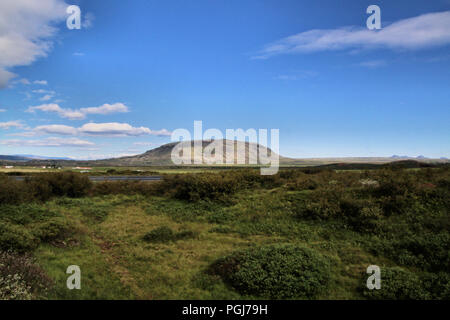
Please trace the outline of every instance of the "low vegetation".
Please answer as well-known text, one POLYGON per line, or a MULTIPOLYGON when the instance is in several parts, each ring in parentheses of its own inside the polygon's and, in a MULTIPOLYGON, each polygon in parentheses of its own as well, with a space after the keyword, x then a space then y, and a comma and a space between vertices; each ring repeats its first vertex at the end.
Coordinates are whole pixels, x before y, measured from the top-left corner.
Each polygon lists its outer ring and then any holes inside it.
POLYGON ((246 169, 165 175, 161 182, 107 182, 91 183, 86 176, 69 172, 39 174, 20 182, 5 175, 0 176, 0 299, 253 299, 260 298, 283 299, 450 299, 450 216, 450 173, 449 167, 404 169, 392 165, 370 170, 336 171, 328 168, 284 169, 274 176, 261 176, 258 170, 246 169), (70 265, 79 265, 82 271, 83 290, 67 290, 65 269, 70 265), (367 267, 374 264, 381 267, 382 290, 368 290, 365 285, 367 267))

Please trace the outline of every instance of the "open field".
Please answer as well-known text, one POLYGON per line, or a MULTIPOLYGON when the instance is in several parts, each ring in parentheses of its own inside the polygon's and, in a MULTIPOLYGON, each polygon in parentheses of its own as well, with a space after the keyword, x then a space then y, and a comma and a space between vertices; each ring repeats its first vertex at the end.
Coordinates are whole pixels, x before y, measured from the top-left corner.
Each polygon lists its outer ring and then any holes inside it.
POLYGON ((276 176, 260 176, 258 170, 230 170, 168 175, 160 182, 102 182, 93 184, 83 175, 67 172, 51 174, 43 173, 26 182, 0 177, 0 251, 8 252, 0 255, 0 282, 12 274, 19 274, 21 280, 15 281, 16 295, 2 289, 0 296, 8 298, 59 299, 250 299, 263 298, 286 299, 450 299, 450 221, 449 217, 450 169, 444 167, 409 170, 391 169, 345 171, 323 170, 283 170, 276 176), (383 287, 375 292, 365 289, 366 269, 370 265, 379 265, 382 273, 383 287), (81 290, 68 290, 66 268, 70 265, 78 265, 81 270, 81 290), (27 258, 27 262, 7 269, 1 262, 27 258))

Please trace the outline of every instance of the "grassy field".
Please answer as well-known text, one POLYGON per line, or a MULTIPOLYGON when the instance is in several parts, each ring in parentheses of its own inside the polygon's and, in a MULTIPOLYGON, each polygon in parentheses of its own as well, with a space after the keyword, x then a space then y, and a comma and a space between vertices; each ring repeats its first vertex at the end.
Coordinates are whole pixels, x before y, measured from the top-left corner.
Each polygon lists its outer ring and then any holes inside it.
MULTIPOLYGON (((21 256, 25 253, 46 280, 44 291, 30 283, 32 297, 39 299, 244 299, 267 298, 314 299, 450 299, 449 250, 449 169, 438 169, 337 172, 328 170, 306 173, 288 169, 273 177, 261 177, 257 171, 239 170, 225 171, 214 174, 174 174, 157 183, 117 183, 109 182, 93 185, 77 175, 48 177, 34 183, 5 180, 0 191, 0 249, 21 256), (365 289, 366 269, 370 265, 379 265, 385 277, 385 287, 376 294, 365 289), (70 265, 80 265, 82 290, 68 290, 66 268, 70 265), (300 257, 282 263, 270 260, 281 252, 281 260, 287 256, 279 245, 287 245, 309 257, 306 262, 300 257), (36 200, 22 195, 10 196, 19 189, 30 188, 25 194, 37 194, 36 200), (298 270, 315 272, 304 280, 298 270), (302 285, 305 281, 315 290, 306 292, 302 285), (280 291, 278 283, 286 284, 290 291, 280 291), (44 188, 50 195, 41 200, 44 188), (226 265, 226 258, 238 265, 226 265), (317 257, 317 265, 307 265, 317 257), (70 187, 60 181, 70 181, 70 187), (227 267, 225 276, 221 271, 227 267)), ((16 272, 26 279, 26 271, 17 266, 16 272)), ((10 271, 0 268, 0 280, 10 271)))

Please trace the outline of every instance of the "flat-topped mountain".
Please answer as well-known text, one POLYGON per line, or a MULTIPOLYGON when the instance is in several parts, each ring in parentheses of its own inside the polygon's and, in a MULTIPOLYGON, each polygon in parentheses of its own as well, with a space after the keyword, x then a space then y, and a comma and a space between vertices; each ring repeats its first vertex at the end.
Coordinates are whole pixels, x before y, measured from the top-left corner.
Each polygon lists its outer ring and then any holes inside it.
MULTIPOLYGON (((254 143, 233 141, 231 140, 204 140, 202 141, 190 141, 169 143, 148 151, 139 155, 111 159, 99 160, 102 162, 106 161, 114 165, 140 166, 141 165, 173 165, 172 156, 173 149, 179 144, 179 156, 184 157, 182 149, 190 150, 190 155, 185 156, 190 160, 191 164, 207 164, 206 159, 211 159, 216 156, 215 150, 207 148, 214 142, 223 144, 222 161, 225 165, 228 156, 233 159, 232 164, 260 164, 259 159, 259 151, 264 155, 271 156, 277 156, 270 148, 254 143), (239 144, 243 145, 238 154, 239 144), (234 154, 230 154, 229 150, 234 150, 234 154), (205 154, 211 157, 201 156, 205 154)), ((285 161, 291 159, 279 156, 279 161, 285 161)))

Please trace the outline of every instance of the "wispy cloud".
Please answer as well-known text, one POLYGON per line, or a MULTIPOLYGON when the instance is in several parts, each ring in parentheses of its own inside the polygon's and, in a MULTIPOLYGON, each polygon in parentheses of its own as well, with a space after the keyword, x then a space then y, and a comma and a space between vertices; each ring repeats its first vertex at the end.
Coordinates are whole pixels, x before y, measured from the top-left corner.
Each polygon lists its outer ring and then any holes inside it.
POLYGON ((21 120, 18 120, 16 121, 0 122, 0 129, 10 129, 12 127, 21 128, 25 127, 24 126, 21 120))
POLYGON ((35 111, 52 112, 57 113, 60 117, 65 118, 72 120, 80 120, 85 118, 85 114, 81 112, 76 110, 68 109, 61 108, 58 104, 52 103, 51 104, 47 104, 36 106, 32 106, 27 109, 26 112, 34 113, 35 111))
POLYGON ((76 135, 79 131, 75 128, 70 126, 62 125, 47 125, 45 126, 39 126, 34 129, 34 132, 48 134, 71 135, 76 135))
POLYGON ((0 109, 0 114, 2 112, 6 112, 8 110, 4 109, 0 109))
POLYGON ((20 134, 15 134, 16 136, 20 135, 25 136, 32 136, 38 134, 67 135, 76 135, 99 136, 119 137, 152 135, 159 136, 170 136, 172 133, 165 129, 159 130, 152 130, 146 127, 134 127, 126 123, 87 123, 78 128, 65 125, 55 125, 57 124, 39 126, 27 132, 20 134))
POLYGON ((38 140, 18 140, 20 139, 4 140, 0 141, 0 144, 10 146, 20 146, 41 147, 90 147, 96 145, 89 141, 83 140, 76 138, 61 138, 51 137, 46 139, 38 140))
POLYGON ((304 79, 308 78, 315 77, 319 74, 318 73, 313 71, 300 71, 296 72, 291 72, 286 74, 282 74, 275 77, 275 79, 280 80, 291 80, 291 81, 295 80, 304 79))
POLYGON ((445 12, 430 13, 411 18, 400 20, 391 24, 380 30, 371 30, 361 27, 344 27, 336 29, 316 29, 303 32, 279 40, 264 47, 257 55, 253 56, 254 59, 266 59, 273 56, 284 54, 308 53, 321 51, 342 50, 367 49, 384 48, 392 49, 415 50, 423 49, 450 44, 450 11, 443 11, 445 12))
POLYGON ((53 95, 49 94, 47 94, 45 95, 38 100, 43 101, 47 101, 52 99, 53 97, 53 95))
POLYGON ((155 131, 145 127, 133 127, 126 123, 87 123, 78 129, 79 132, 83 134, 97 136, 135 136, 148 135, 169 136, 170 132, 164 129, 163 130, 155 131))
POLYGON ((32 82, 35 84, 42 85, 48 85, 48 82, 45 80, 36 80, 32 82))
POLYGON ((134 142, 133 145, 138 146, 142 146, 147 147, 156 145, 152 142, 134 142))
POLYGON ((82 27, 88 29, 86 28, 91 28, 93 25, 93 21, 94 23, 95 18, 94 14, 90 12, 86 12, 88 13, 84 14, 84 18, 82 22, 82 27))
POLYGON ((124 113, 129 112, 129 110, 127 106, 122 103, 117 103, 113 104, 103 104, 102 106, 96 107, 85 108, 81 108, 80 111, 85 114, 98 114, 105 115, 115 113, 124 113))
POLYGON ((50 112, 57 113, 60 117, 65 118, 71 120, 80 120, 85 119, 87 115, 92 114, 96 114, 105 115, 115 113, 122 113, 129 112, 129 108, 122 103, 107 104, 97 107, 86 108, 76 109, 68 109, 60 107, 57 103, 52 103, 50 104, 45 104, 37 106, 31 106, 25 111, 28 112, 33 113, 37 111, 50 112))
POLYGON ((365 67, 370 68, 375 68, 382 67, 387 65, 387 62, 384 60, 369 60, 371 61, 366 61, 358 63, 357 66, 365 67))

